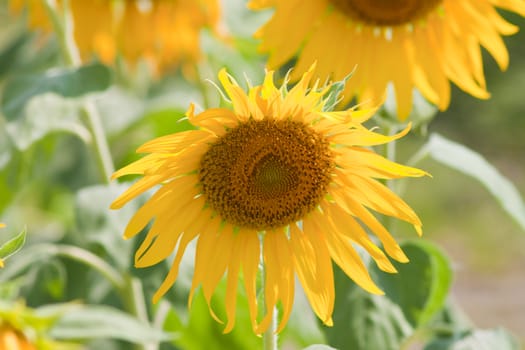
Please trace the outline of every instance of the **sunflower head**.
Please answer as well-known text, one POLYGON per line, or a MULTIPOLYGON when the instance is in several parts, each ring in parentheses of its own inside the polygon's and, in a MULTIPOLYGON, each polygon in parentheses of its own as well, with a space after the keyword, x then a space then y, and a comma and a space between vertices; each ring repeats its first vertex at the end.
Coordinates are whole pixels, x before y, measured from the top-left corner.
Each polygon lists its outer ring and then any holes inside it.
POLYGON ((299 279, 314 310, 324 323, 330 325, 334 301, 332 261, 339 265, 355 282, 371 293, 382 293, 372 280, 353 244, 361 245, 384 271, 396 272, 387 255, 403 263, 408 260, 387 230, 373 215, 373 211, 398 218, 411 224, 421 234, 421 222, 411 208, 378 180, 425 175, 423 171, 389 161, 370 150, 369 146, 391 142, 407 133, 409 128, 394 136, 385 136, 369 130, 361 124, 375 112, 359 110, 328 111, 333 99, 331 85, 320 87, 312 78, 315 70, 313 65, 291 89, 285 84, 277 88, 273 81, 273 72, 267 72, 263 85, 250 86, 247 92, 223 69, 218 76, 230 100, 232 108, 213 108, 197 113, 191 104, 186 116, 196 129, 157 138, 141 146, 138 151, 150 154, 114 173, 114 179, 129 174, 141 174, 141 178, 111 204, 113 209, 118 209, 135 197, 157 185, 157 191, 132 217, 124 233, 125 238, 133 237, 152 221, 147 234, 135 257, 136 267, 155 265, 175 252, 172 269, 154 296, 154 302, 164 295, 176 280, 182 255, 190 242, 196 240, 195 267, 190 298, 200 285, 214 317, 220 321, 211 308, 211 298, 222 276, 227 275, 225 304, 227 321, 225 333, 234 327, 236 294, 239 275, 243 275, 253 328, 256 333, 263 333, 271 323, 271 312, 259 316, 256 293, 256 279, 260 263, 264 266, 264 296, 267 311, 280 304, 283 311, 280 329, 286 324, 293 303, 295 274, 299 279), (380 249, 365 230, 366 226, 376 235, 384 250, 380 249))
POLYGON ((413 90, 417 89, 425 98, 441 110, 445 110, 449 106, 451 93, 450 82, 477 98, 486 99, 490 96, 486 88, 481 48, 486 49, 494 58, 502 70, 506 69, 509 59, 502 36, 516 33, 518 28, 503 19, 496 9, 508 10, 525 16, 525 2, 521 0, 500 1, 485 0, 314 0, 306 2, 298 0, 251 0, 248 5, 253 9, 275 8, 274 16, 254 34, 261 39, 260 51, 269 54, 268 65, 272 68, 280 67, 296 57, 297 61, 292 79, 299 79, 315 59, 319 61, 317 75, 323 79, 329 76, 338 81, 355 69, 355 73, 346 86, 343 102, 347 102, 356 96, 359 102, 382 101, 389 85, 393 87, 399 121, 406 121, 412 109, 413 90))

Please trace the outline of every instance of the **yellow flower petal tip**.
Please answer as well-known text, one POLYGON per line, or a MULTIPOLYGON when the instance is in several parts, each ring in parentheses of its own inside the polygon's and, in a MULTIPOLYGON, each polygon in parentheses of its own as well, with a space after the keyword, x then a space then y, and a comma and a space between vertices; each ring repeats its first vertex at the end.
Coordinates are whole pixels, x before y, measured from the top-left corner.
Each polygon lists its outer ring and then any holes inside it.
MULTIPOLYGON (((211 108, 196 114, 192 103, 186 113, 196 129, 162 137, 148 142, 140 148, 150 154, 114 173, 116 178, 130 173, 141 174, 141 178, 115 200, 111 208, 119 208, 154 186, 158 189, 134 215, 126 228, 125 237, 130 239, 152 223, 136 255, 136 267, 150 266, 174 255, 170 271, 152 299, 156 303, 165 294, 177 279, 180 262, 188 243, 195 241, 195 261, 191 297, 195 289, 201 286, 208 304, 222 277, 226 276, 226 333, 234 327, 236 297, 239 277, 242 273, 254 333, 265 333, 271 322, 271 315, 258 313, 256 288, 261 256, 264 264, 264 287, 266 310, 272 310, 279 304, 283 312, 278 330, 285 326, 293 305, 295 279, 299 280, 315 313, 326 325, 331 325, 335 296, 332 262, 339 265, 347 275, 370 293, 383 294, 372 279, 354 244, 362 246, 384 271, 396 272, 387 255, 399 261, 407 260, 396 241, 376 217, 375 213, 400 219, 417 227, 421 225, 418 217, 404 201, 382 184, 379 180, 421 176, 425 172, 389 161, 370 150, 369 146, 393 142, 406 134, 408 129, 394 136, 382 135, 365 128, 362 123, 367 120, 358 111, 356 117, 349 118, 355 111, 323 111, 323 105, 330 86, 314 89, 308 85, 316 67, 312 66, 296 85, 289 89, 286 82, 281 86, 275 86, 272 72, 268 71, 263 83, 244 91, 224 69, 218 75, 232 108, 211 108), (366 226, 382 244, 384 251, 375 244, 366 231, 366 226)), ((210 305, 211 316, 216 318, 210 305)))
POLYGON ((261 39, 260 52, 269 54, 268 65, 272 70, 282 66, 297 56, 297 62, 291 77, 296 80, 308 69, 314 60, 318 63, 316 76, 323 81, 328 78, 341 80, 354 70, 344 92, 344 101, 348 102, 355 97, 361 102, 379 102, 384 98, 388 84, 392 85, 396 102, 398 119, 404 120, 411 114, 414 87, 428 100, 443 110, 449 106, 451 93, 450 81, 476 98, 487 99, 491 95, 487 92, 480 47, 485 48, 503 70, 507 68, 509 59, 507 49, 501 37, 516 33, 517 27, 505 21, 499 13, 499 8, 525 16, 524 1, 462 0, 389 1, 369 0, 314 0, 306 2, 298 0, 251 0, 248 6, 255 10, 274 8, 274 15, 256 32, 256 37, 261 39))

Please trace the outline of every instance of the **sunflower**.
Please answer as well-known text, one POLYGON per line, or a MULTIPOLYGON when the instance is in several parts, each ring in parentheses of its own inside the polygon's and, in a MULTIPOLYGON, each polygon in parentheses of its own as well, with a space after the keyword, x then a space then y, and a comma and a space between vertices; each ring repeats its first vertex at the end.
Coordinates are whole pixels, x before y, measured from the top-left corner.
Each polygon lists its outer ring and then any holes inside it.
POLYGON ((268 64, 272 69, 281 66, 297 54, 296 74, 291 77, 299 78, 299 72, 304 72, 313 61, 318 60, 318 76, 325 80, 328 75, 335 80, 342 79, 357 67, 345 90, 345 102, 356 96, 359 101, 381 101, 389 82, 394 86, 398 119, 405 120, 411 111, 413 88, 417 88, 425 98, 443 110, 448 107, 450 100, 450 81, 469 94, 482 99, 488 98, 480 48, 484 47, 494 58, 503 71, 508 66, 508 53, 501 36, 516 33, 518 28, 504 20, 497 12, 499 8, 525 15, 525 0, 397 0, 315 0, 306 2, 298 0, 251 0, 249 5, 252 9, 275 8, 275 14, 255 35, 262 40, 260 50, 269 54, 268 64))
POLYGON ((271 311, 258 318, 256 279, 260 257, 264 268, 264 297, 266 310, 272 310, 280 302, 283 312, 279 330, 283 328, 291 312, 294 294, 294 273, 298 277, 317 316, 327 325, 331 325, 335 294, 331 259, 337 264, 360 286, 371 293, 383 293, 372 280, 353 244, 363 247, 384 271, 396 272, 386 254, 371 240, 362 224, 368 227, 378 238, 388 255, 400 262, 409 261, 400 247, 371 211, 398 218, 412 224, 421 235, 421 222, 411 208, 377 179, 425 176, 423 171, 392 162, 373 152, 367 147, 393 141, 407 134, 408 128, 395 136, 385 136, 369 130, 362 125, 374 111, 327 111, 331 97, 330 86, 308 89, 314 70, 313 66, 290 91, 286 83, 278 89, 273 82, 273 72, 268 72, 262 85, 250 87, 247 93, 223 69, 219 74, 219 79, 231 101, 232 108, 211 108, 196 115, 193 103, 187 113, 188 119, 197 129, 164 136, 146 143, 137 150, 148 155, 116 172, 113 179, 130 174, 144 175, 112 203, 111 208, 118 209, 137 196, 156 185, 161 186, 130 220, 124 232, 125 239, 137 235, 150 221, 154 220, 135 256, 135 266, 146 267, 159 263, 175 251, 171 270, 153 297, 156 303, 175 282, 182 256, 189 243, 196 238, 195 266, 189 302, 197 287, 201 286, 213 317, 218 319, 209 304, 219 281, 227 273, 225 304, 227 321, 225 333, 234 327, 238 277, 242 273, 253 329, 258 334, 265 332, 271 321, 271 311))
POLYGON ((27 307, 23 301, 12 302, 2 299, 0 302, 0 349, 5 350, 73 350, 81 349, 79 345, 55 340, 50 337, 52 327, 57 322, 64 311, 57 305, 52 309, 45 312, 27 307))
POLYGON ((27 350, 37 350, 36 346, 29 341, 24 335, 24 334, 14 328, 10 324, 4 323, 0 320, 0 349, 6 349, 8 350, 12 349, 27 350))
MULTIPOLYGON (((71 10, 74 23, 74 37, 82 57, 87 60, 95 53, 100 60, 108 64, 113 63, 118 53, 133 65, 140 59, 144 59, 156 70, 161 71, 174 66, 180 66, 187 70, 200 59, 200 30, 205 27, 216 28, 219 17, 219 5, 217 0, 183 0, 165 1, 159 0, 141 1, 82 0, 84 1, 70 1, 71 10)), ((29 14, 29 26, 34 29, 42 29, 48 33, 52 28, 41 0, 10 0, 11 13, 17 13, 27 6, 29 14)), ((59 6, 63 1, 57 0, 59 6)))

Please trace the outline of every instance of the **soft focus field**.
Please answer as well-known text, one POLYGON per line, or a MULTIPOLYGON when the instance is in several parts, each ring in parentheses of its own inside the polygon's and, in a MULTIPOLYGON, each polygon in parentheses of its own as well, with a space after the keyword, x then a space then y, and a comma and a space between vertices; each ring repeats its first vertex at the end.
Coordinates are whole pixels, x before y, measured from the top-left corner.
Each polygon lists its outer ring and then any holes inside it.
MULTIPOLYGON (((133 253, 139 243, 135 240, 125 241, 119 236, 137 205, 106 215, 110 202, 129 185, 116 185, 110 192, 105 188, 91 188, 102 183, 93 154, 82 140, 84 129, 70 131, 81 123, 67 115, 76 107, 65 104, 55 104, 51 97, 47 102, 42 100, 35 110, 48 119, 37 118, 19 124, 20 137, 16 141, 21 151, 15 149, 3 133, 8 120, 0 115, 0 221, 8 225, 0 231, 0 243, 27 227, 27 247, 38 243, 55 242, 80 246, 121 267, 131 276, 143 280, 147 303, 168 269, 167 264, 139 270, 132 267, 133 253), (64 119, 72 124, 61 124, 64 119)), ((433 176, 403 182, 407 190, 402 196, 423 221, 423 239, 435 242, 451 260, 454 273, 452 298, 479 328, 506 327, 525 344, 525 231, 502 208, 491 194, 477 181, 430 159, 426 159, 416 165, 433 176)), ((206 79, 217 81, 217 71, 224 66, 241 80, 244 73, 257 83, 263 78, 264 59, 256 54, 256 43, 250 36, 268 17, 268 13, 248 13, 242 0, 223 0, 225 23, 236 42, 221 41, 207 33, 202 35, 204 51, 210 61, 201 67, 199 82, 187 82, 180 73, 153 78, 140 67, 132 74, 124 70, 113 72, 113 85, 97 102, 117 170, 139 157, 134 150, 144 142, 158 136, 187 129, 189 122, 181 120, 190 102, 218 106, 221 102, 215 86, 202 82, 206 79)), ((525 191, 525 18, 506 13, 504 17, 522 29, 518 34, 504 38, 510 53, 510 68, 503 74, 489 55, 484 55, 487 86, 493 97, 488 100, 478 100, 454 87, 450 107, 444 112, 437 113, 427 132, 435 132, 478 152, 514 183, 523 197, 525 191)), ((79 263, 54 258, 40 262, 42 269, 24 277, 21 289, 31 307, 86 298, 85 302, 107 304, 123 308, 108 282, 98 284, 100 276, 79 263)), ((3 73, 14 76, 58 62, 58 43, 33 37, 7 11, 7 1, 0 0, 0 51, 9 44, 17 45, 17 39, 24 48, 14 57, 0 57, 0 92, 6 82, 3 73)), ((292 326, 283 333, 284 342, 297 336, 303 344, 286 344, 284 349, 299 349, 304 343, 322 338, 310 310, 302 311, 309 304, 299 297, 290 322, 292 326), (299 328, 312 325, 312 330, 299 328)), ((174 300, 176 312, 182 310, 180 319, 172 314, 174 329, 191 317, 186 312, 186 298, 192 270, 190 252, 183 262, 181 276, 168 296, 174 300)), ((217 336, 224 328, 212 320, 200 294, 195 314, 203 317, 186 329, 192 337, 198 337, 201 324, 210 333, 201 336, 217 336)), ((405 165, 429 135, 417 130, 397 142, 397 161, 405 165)), ((237 320, 236 330, 224 338, 227 344, 234 344, 237 336, 252 344, 260 340, 252 334, 245 303, 243 313, 237 320)), ((414 231, 401 223, 393 233, 396 238, 415 239, 414 231)), ((107 346, 110 350, 123 348, 126 343, 119 341, 114 343, 96 340, 93 346, 107 346)), ((373 128, 377 123, 372 119, 366 125, 373 128)), ((195 347, 199 340, 186 340, 195 347)), ((6 262, 16 261, 16 255, 6 262)))
MULTIPOLYGON (((525 339, 525 234, 516 223, 512 221, 484 188, 477 182, 459 173, 429 161, 423 161, 420 166, 432 173, 433 178, 411 183, 406 198, 419 212, 424 223, 425 237, 438 243, 452 259, 455 271, 454 294, 469 316, 480 326, 489 327, 504 325, 525 339)), ((450 109, 438 114, 428 130, 438 132, 479 152, 515 184, 523 195, 525 191, 525 72, 525 33, 522 29, 517 35, 505 39, 510 51, 511 63, 507 72, 502 74, 490 57, 486 56, 486 69, 487 79, 492 98, 485 101, 475 100, 455 88, 450 109)), ((413 137, 411 142, 400 142, 400 152, 409 152, 418 139, 413 137)), ((510 16, 520 26, 525 25, 523 19, 510 16)))

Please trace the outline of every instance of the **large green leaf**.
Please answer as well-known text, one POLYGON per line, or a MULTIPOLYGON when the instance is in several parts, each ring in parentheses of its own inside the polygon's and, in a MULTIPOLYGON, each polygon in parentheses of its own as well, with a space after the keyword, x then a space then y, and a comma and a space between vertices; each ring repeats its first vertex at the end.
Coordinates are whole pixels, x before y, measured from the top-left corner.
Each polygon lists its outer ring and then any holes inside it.
POLYGON ((449 140, 438 134, 432 134, 425 148, 432 158, 441 163, 472 177, 485 186, 512 218, 525 230, 525 204, 517 188, 493 166, 479 154, 463 145, 449 140))
POLYGON ((105 250, 111 259, 111 263, 115 263, 121 270, 127 270, 132 260, 133 253, 132 252, 133 246, 130 242, 123 239, 122 235, 129 220, 133 214, 138 208, 140 200, 133 201, 124 208, 117 211, 109 209, 111 202, 115 199, 129 187, 129 184, 114 184, 110 185, 97 185, 84 188, 77 193, 75 203, 76 221, 79 233, 80 243, 84 245, 89 244, 96 244, 105 250))
POLYGON ((336 290, 336 298, 333 316, 334 327, 322 327, 329 345, 341 350, 367 350, 371 349, 392 350, 399 350, 401 342, 413 332, 413 328, 407 320, 400 307, 392 302, 388 297, 373 295, 360 288, 343 273, 339 268, 335 268, 336 290))
POLYGON ((45 93, 34 97, 26 104, 22 114, 16 119, 8 123, 7 128, 8 132, 17 148, 21 150, 26 150, 35 142, 40 140, 48 134, 52 132, 60 132, 73 133, 86 142, 90 141, 90 134, 86 127, 81 122, 80 117, 82 113, 82 101, 67 99, 53 93, 45 93))
POLYGON ((399 274, 387 274, 378 270, 375 266, 370 268, 372 275, 378 284, 385 292, 384 296, 371 295, 355 285, 343 272, 336 268, 336 302, 333 316, 334 324, 332 328, 323 327, 323 329, 329 344, 339 349, 365 350, 372 349, 399 349, 400 344, 417 329, 421 327, 439 312, 444 306, 452 278, 451 268, 447 259, 435 246, 428 242, 420 241, 407 241, 401 246, 411 261, 407 264, 396 264, 399 274))
POLYGON ((46 93, 52 93, 60 95, 64 97, 79 97, 90 93, 103 91, 108 88, 111 82, 111 73, 109 68, 99 63, 95 63, 89 65, 73 68, 52 69, 47 71, 42 74, 34 74, 18 75, 6 84, 2 98, 1 104, 2 110, 8 120, 14 120, 21 116, 27 102, 35 96, 46 93))
POLYGON ((17 61, 17 57, 21 49, 28 39, 28 35, 24 33, 17 36, 16 38, 12 39, 10 43, 4 48, 0 52, 0 78, 12 69, 11 68, 16 65, 17 61))
POLYGON ((50 331, 51 336, 58 339, 80 340, 96 338, 108 338, 124 340, 129 342, 138 343, 165 341, 172 339, 175 334, 170 334, 154 328, 130 315, 111 307, 105 306, 87 306, 83 307, 74 308, 63 314, 50 331))
POLYGON ((475 330, 464 332, 460 334, 455 334, 446 338, 439 338, 426 345, 425 350, 519 350, 520 347, 515 337, 503 328, 495 328, 497 329, 483 330, 475 330))
POLYGON ((452 280, 452 272, 449 261, 439 249, 428 241, 419 240, 404 242, 401 246, 411 262, 404 264, 394 263, 399 273, 395 274, 387 274, 375 269, 378 283, 391 301, 400 306, 405 316, 414 328, 418 327, 429 321, 444 306, 452 280))

